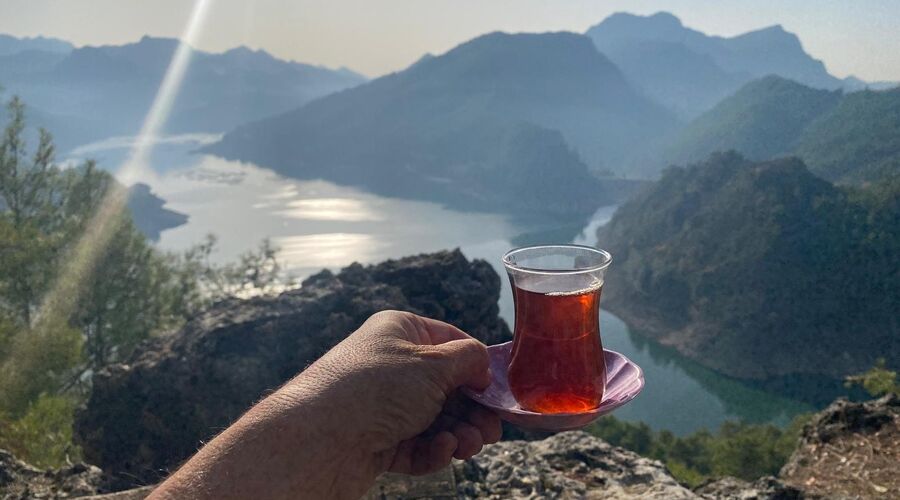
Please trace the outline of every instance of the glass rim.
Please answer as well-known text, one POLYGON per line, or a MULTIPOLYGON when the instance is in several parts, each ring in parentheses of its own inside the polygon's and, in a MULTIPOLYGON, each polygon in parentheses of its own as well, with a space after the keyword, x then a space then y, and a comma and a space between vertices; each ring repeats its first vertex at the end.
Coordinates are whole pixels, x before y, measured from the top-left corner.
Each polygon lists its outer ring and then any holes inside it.
POLYGON ((600 271, 608 268, 612 261, 612 256, 608 251, 591 246, 574 244, 543 244, 539 245, 533 245, 514 248, 506 252, 502 257, 502 262, 505 268, 526 273, 548 275, 570 275, 588 273, 600 271), (513 263, 510 259, 511 256, 520 252, 540 249, 573 249, 586 250, 602 257, 601 261, 598 265, 576 269, 550 269, 524 266, 513 263))

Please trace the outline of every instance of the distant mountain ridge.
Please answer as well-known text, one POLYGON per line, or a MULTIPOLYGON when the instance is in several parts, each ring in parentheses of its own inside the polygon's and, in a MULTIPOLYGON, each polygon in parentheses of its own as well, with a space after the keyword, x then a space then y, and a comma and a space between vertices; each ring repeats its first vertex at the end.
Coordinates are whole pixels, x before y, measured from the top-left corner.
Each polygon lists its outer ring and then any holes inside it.
POLYGON ((618 69, 596 50, 588 38, 570 33, 520 34, 494 33, 478 37, 438 56, 423 58, 405 70, 379 78, 359 87, 321 98, 293 111, 241 127, 225 135, 222 141, 207 149, 215 154, 265 165, 287 175, 302 178, 319 178, 361 186, 386 194, 432 198, 459 207, 539 211, 544 203, 548 213, 590 213, 598 206, 590 192, 602 192, 599 182, 587 172, 582 158, 595 169, 607 168, 621 172, 633 153, 667 133, 677 123, 672 115, 628 86, 618 69))
POLYGON ((17 37, 5 34, 0 34, 0 56, 10 55, 26 51, 33 51, 48 52, 60 54, 65 54, 70 52, 75 48, 72 44, 64 40, 56 38, 39 36, 33 37, 17 37))
POLYGON ((750 80, 770 75, 776 75, 794 80, 812 87, 831 90, 844 87, 845 82, 829 74, 823 63, 806 53, 798 37, 776 25, 732 37, 711 36, 684 26, 678 18, 668 12, 661 12, 648 16, 641 16, 625 13, 614 14, 587 30, 586 35, 592 38, 597 47, 625 72, 626 76, 642 88, 652 97, 676 112, 683 118, 692 118, 703 112, 750 80))
POLYGON ((849 183, 865 183, 882 181, 891 178, 900 178, 900 87, 887 90, 876 91, 868 90, 851 93, 845 96, 836 107, 810 124, 796 142, 794 152, 808 163, 813 172, 827 179, 849 183))
POLYGON ((807 126, 821 115, 832 110, 843 97, 842 92, 815 89, 790 80, 775 76, 770 76, 752 81, 680 130, 664 149, 663 154, 666 163, 673 164, 693 163, 707 158, 711 152, 735 150, 751 159, 764 160, 788 154, 807 126))
MULTIPOLYGON (((181 42, 175 39, 144 36, 139 42, 121 45, 91 46, 56 51, 28 48, 36 44, 18 41, 18 51, 0 55, 0 82, 9 94, 18 94, 41 115, 52 116, 48 121, 62 124, 56 138, 61 150, 110 136, 133 134, 138 130, 157 90, 173 54, 181 42)), ((337 70, 277 59, 264 51, 239 47, 222 53, 212 53, 191 49, 190 65, 173 107, 173 111, 165 127, 168 132, 224 132, 246 121, 257 119, 295 107, 320 96, 365 82, 365 78, 344 68, 337 70)))
POLYGON ((878 91, 865 90, 845 94, 839 90, 831 91, 814 89, 780 77, 770 76, 749 83, 674 134, 662 149, 657 165, 691 163, 705 158, 712 152, 734 150, 754 160, 765 160, 791 155, 802 157, 812 172, 834 182, 853 183, 873 182, 886 177, 900 175, 900 88, 878 91))

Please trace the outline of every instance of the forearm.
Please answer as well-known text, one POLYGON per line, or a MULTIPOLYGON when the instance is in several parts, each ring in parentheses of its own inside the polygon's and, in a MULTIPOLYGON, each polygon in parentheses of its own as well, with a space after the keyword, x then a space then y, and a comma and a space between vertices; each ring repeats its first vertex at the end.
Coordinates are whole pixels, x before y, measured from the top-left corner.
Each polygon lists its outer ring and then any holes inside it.
POLYGON ((484 409, 447 406, 449 393, 462 385, 483 388, 489 384, 488 359, 485 346, 448 324, 392 310, 373 315, 365 324, 277 392, 260 403, 202 449, 150 496, 155 499, 172 498, 256 498, 265 500, 287 498, 360 498, 373 484, 378 475, 387 470, 415 474, 430 473, 449 464, 453 456, 464 460, 480 450, 484 442, 495 442, 501 435, 499 420, 484 409))
POLYGON ((365 492, 343 491, 345 485, 371 481, 380 472, 369 465, 361 450, 349 443, 352 438, 340 424, 341 419, 329 405, 321 391, 302 383, 304 375, 256 405, 234 424, 213 440, 154 492, 151 498, 250 498, 269 499, 292 498, 356 498, 365 492), (367 476, 353 481, 345 481, 347 474, 367 476))

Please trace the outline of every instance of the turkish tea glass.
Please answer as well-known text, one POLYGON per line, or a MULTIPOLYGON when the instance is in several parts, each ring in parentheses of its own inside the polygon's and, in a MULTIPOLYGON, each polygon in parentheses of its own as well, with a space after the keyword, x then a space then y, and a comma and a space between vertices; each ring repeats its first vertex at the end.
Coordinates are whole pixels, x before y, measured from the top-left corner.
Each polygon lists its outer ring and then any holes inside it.
POLYGON ((606 251, 579 245, 543 245, 513 249, 502 257, 512 286, 515 311, 514 337, 508 376, 511 392, 520 406, 526 410, 541 413, 579 413, 597 408, 601 402, 606 382, 606 370, 599 329, 599 305, 605 273, 611 262, 611 255, 606 251))

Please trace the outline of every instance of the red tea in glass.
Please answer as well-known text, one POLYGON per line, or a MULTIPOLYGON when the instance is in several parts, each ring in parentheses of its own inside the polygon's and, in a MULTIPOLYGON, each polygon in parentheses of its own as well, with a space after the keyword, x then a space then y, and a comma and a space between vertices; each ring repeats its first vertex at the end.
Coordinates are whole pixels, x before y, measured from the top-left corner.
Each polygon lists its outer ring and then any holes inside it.
POLYGON ((606 370, 599 332, 599 304, 604 274, 612 258, 605 251, 574 245, 554 245, 516 249, 503 257, 512 284, 515 308, 514 338, 508 375, 510 388, 519 405, 526 410, 542 413, 577 413, 594 409, 600 405, 606 381, 606 370))

